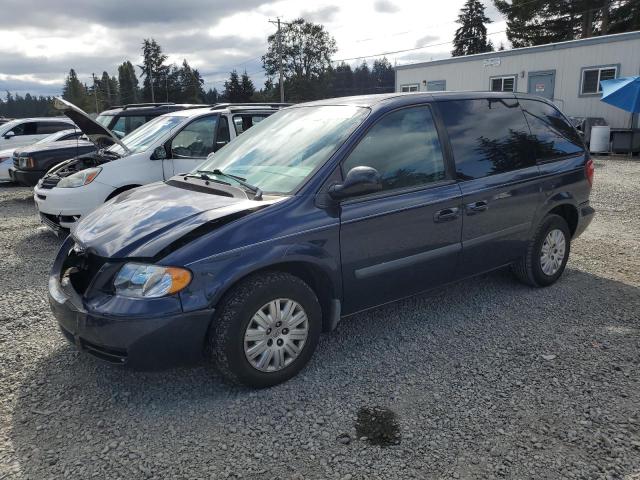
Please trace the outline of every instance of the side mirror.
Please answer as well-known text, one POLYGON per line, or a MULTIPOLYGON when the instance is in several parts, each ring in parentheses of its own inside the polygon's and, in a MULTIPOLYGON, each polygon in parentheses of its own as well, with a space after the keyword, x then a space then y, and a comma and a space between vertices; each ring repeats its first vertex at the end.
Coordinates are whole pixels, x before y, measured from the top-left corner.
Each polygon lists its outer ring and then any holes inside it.
POLYGON ((341 200, 350 197, 376 192, 382 190, 382 183, 380 175, 378 171, 371 167, 359 166, 351 169, 347 174, 343 183, 333 185, 329 188, 328 192, 331 198, 335 200, 341 200))
POLYGON ((9 139, 15 136, 15 133, 13 131, 9 131, 4 134, 4 138, 7 139, 9 139))
POLYGON ((167 158, 167 154, 166 149, 164 145, 162 145, 155 148, 150 158, 153 160, 162 160, 167 158))

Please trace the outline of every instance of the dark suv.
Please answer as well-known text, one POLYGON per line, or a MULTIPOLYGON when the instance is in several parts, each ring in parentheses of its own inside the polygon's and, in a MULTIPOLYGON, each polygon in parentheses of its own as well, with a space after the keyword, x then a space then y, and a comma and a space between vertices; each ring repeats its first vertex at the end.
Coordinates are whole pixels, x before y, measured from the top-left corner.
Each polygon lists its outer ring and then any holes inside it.
POLYGON ((50 303, 65 336, 80 348, 109 362, 145 367, 188 360, 208 351, 227 379, 262 388, 287 380, 308 363, 322 331, 331 331, 343 317, 463 278, 510 265, 518 279, 538 288, 552 284, 563 274, 572 239, 581 234, 595 214, 589 203, 594 167, 578 134, 553 104, 525 94, 477 93, 390 94, 325 100, 287 108, 264 120, 189 173, 123 193, 81 220, 58 254, 49 281, 50 303))
POLYGON ((122 138, 155 117, 175 111, 204 106, 205 105, 192 105, 168 103, 147 103, 129 104, 122 106, 118 106, 102 112, 96 117, 96 121, 113 132, 120 138, 122 138))

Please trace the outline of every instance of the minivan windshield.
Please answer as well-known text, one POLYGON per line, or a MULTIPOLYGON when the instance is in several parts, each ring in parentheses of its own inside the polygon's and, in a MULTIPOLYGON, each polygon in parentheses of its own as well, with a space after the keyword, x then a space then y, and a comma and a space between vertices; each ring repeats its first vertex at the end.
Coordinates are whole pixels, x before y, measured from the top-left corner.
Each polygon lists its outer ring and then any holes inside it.
POLYGON ((288 194, 294 191, 321 165, 326 162, 351 133, 365 118, 369 112, 368 108, 352 106, 311 106, 287 108, 261 121, 210 157, 194 171, 215 175, 215 171, 223 172, 219 180, 232 182, 229 176, 236 176, 267 193, 276 194, 288 194))
MULTIPOLYGON (((126 136, 120 141, 129 149, 132 154, 145 151, 153 145, 157 139, 163 136, 183 121, 186 117, 178 116, 165 116, 164 115, 155 118, 126 136)), ((119 155, 125 155, 126 153, 122 147, 118 144, 114 144, 107 149, 119 155)))

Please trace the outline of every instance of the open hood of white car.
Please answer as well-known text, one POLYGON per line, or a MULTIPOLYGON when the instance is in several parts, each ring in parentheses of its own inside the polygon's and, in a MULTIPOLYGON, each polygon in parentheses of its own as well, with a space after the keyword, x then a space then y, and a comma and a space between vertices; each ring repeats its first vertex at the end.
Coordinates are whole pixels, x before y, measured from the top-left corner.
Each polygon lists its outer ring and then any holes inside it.
POLYGON ((54 100, 54 107, 62 112, 73 121, 84 134, 95 144, 97 148, 103 148, 108 145, 116 143, 122 147, 126 153, 130 153, 129 149, 125 146, 115 134, 89 117, 84 111, 71 103, 57 96, 54 100))

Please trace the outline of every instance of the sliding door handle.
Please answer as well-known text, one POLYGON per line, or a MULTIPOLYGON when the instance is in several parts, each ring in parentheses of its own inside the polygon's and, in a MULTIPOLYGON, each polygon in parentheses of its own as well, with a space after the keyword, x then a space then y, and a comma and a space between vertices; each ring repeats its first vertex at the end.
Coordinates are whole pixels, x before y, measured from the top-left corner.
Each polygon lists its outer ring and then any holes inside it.
POLYGON ((488 202, 484 200, 480 201, 474 202, 468 204, 467 203, 465 207, 466 209, 467 215, 472 215, 478 213, 485 212, 488 208, 488 202))
POLYGON ((451 208, 446 208, 439 211, 434 214, 434 221, 438 223, 443 222, 450 221, 456 219, 459 215, 460 209, 457 207, 449 207, 451 208))

